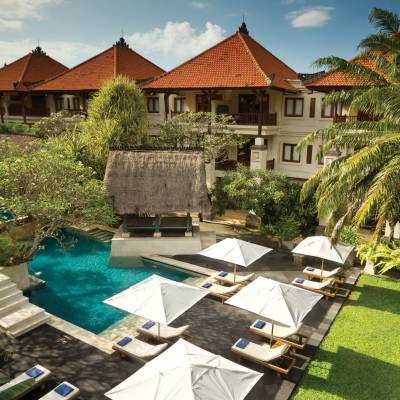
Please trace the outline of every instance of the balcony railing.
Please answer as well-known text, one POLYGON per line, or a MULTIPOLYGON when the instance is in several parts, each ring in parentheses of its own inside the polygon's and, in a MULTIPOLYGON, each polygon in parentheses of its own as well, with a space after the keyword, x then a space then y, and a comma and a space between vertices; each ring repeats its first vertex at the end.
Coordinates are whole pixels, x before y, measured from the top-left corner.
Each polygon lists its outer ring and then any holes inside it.
POLYGON ((362 115, 358 115, 354 116, 334 116, 333 118, 333 122, 336 123, 352 122, 361 121, 376 121, 379 119, 377 118, 372 116, 362 115))
MULTIPOLYGON (((259 113, 255 112, 256 113, 240 113, 232 114, 233 117, 238 125, 258 125, 259 121, 259 113)), ((263 113, 262 116, 262 125, 271 126, 276 126, 277 124, 277 114, 275 113, 263 113)))

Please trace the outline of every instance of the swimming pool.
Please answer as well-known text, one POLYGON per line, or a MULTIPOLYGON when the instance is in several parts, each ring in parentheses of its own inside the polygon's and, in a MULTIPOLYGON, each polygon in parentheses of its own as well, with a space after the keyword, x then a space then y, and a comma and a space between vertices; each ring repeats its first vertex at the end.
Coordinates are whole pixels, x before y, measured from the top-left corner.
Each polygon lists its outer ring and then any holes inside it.
POLYGON ((87 236, 64 231, 65 238, 69 241, 73 240, 75 244, 64 249, 60 247, 56 241, 52 239, 44 241, 44 248, 39 251, 29 265, 30 273, 35 274, 40 273, 39 277, 46 281, 46 285, 32 290, 29 296, 32 303, 44 308, 52 314, 94 333, 98 334, 127 315, 127 314, 103 303, 103 300, 154 274, 178 281, 182 281, 192 276, 183 272, 168 267, 158 263, 154 263, 140 258, 113 262, 113 267, 109 268, 110 245, 96 241, 87 236))

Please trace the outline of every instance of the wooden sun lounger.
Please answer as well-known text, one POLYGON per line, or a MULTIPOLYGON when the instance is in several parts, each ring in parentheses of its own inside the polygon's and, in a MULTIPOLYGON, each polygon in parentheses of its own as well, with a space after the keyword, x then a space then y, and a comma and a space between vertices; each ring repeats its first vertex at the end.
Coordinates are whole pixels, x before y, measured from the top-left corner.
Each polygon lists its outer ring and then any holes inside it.
POLYGON ((71 400, 76 398, 79 396, 80 392, 79 388, 76 387, 70 383, 65 381, 66 382, 63 382, 51 391, 44 396, 39 399, 40 400, 71 400))
POLYGON ((44 383, 44 381, 50 377, 51 373, 49 370, 38 364, 32 368, 17 376, 13 379, 4 385, 0 386, 0 394, 11 388, 20 383, 27 381, 31 381, 31 383, 25 387, 21 387, 21 389, 16 391, 14 396, 9 398, 13 400, 16 400, 21 398, 44 383), (37 372, 36 371, 43 372, 35 378, 27 374, 30 372, 37 372))
POLYGON ((158 327, 156 323, 150 327, 147 328, 146 325, 150 323, 151 326, 151 321, 149 321, 137 329, 140 334, 151 338, 157 341, 160 341, 166 343, 173 343, 177 339, 182 338, 186 339, 190 339, 190 335, 186 332, 189 329, 190 325, 186 325, 181 327, 176 328, 165 325, 160 324, 160 337, 158 334, 158 327))
POLYGON ((236 354, 240 361, 240 358, 245 358, 264 367, 269 368, 275 371, 279 374, 287 375, 295 364, 296 359, 288 355, 291 348, 290 345, 277 342, 272 347, 267 343, 259 344, 240 338, 231 348, 232 352, 236 354), (246 344, 245 348, 238 347, 241 342, 246 344))
MULTIPOLYGON (((308 341, 308 337, 299 333, 302 327, 302 323, 297 327, 288 327, 275 323, 273 331, 273 340, 288 344, 294 348, 301 350, 304 348, 308 341), (292 341, 291 336, 293 339, 292 341)), ((261 320, 257 320, 250 326, 250 330, 253 334, 270 339, 272 339, 272 324, 269 322, 261 320), (260 322, 262 323, 259 325, 266 324, 261 328, 255 326, 260 322)))
POLYGON ((292 284, 301 288, 315 292, 323 295, 327 298, 333 298, 337 296, 340 297, 346 297, 350 294, 350 290, 338 287, 337 282, 333 277, 322 282, 317 282, 297 277, 292 282, 292 284))
POLYGON ((249 281, 254 277, 254 273, 251 273, 246 275, 242 275, 236 274, 235 281, 234 278, 234 274, 232 273, 227 273, 223 271, 219 271, 212 275, 212 276, 215 280, 225 284, 234 285, 239 284, 243 284, 248 281, 249 281))
POLYGON ((164 350, 168 347, 168 344, 166 343, 155 345, 150 344, 142 341, 136 338, 130 336, 126 336, 113 345, 112 348, 123 356, 126 356, 134 359, 142 363, 146 363, 150 359, 160 354, 164 350))
POLYGON ((337 281, 343 283, 345 279, 344 275, 341 273, 343 272, 342 267, 339 267, 331 271, 323 270, 309 266, 306 266, 302 272, 305 277, 309 280, 316 279, 324 281, 324 280, 328 279, 333 278, 337 281))
POLYGON ((223 286, 218 284, 213 280, 208 278, 197 285, 200 288, 208 291, 209 295, 215 297, 219 298, 223 301, 226 300, 234 294, 240 289, 241 285, 237 284, 232 286, 223 286))

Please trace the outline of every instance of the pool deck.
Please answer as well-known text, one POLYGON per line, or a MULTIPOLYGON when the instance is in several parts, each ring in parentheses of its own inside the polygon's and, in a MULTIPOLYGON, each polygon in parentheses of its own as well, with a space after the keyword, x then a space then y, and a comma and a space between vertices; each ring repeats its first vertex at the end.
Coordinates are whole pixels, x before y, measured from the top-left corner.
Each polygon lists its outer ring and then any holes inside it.
MULTIPOLYGON (((15 340, 2 335, 0 337, 0 347, 10 353, 10 359, 0 358, 0 369, 12 375, 18 373, 38 363, 51 370, 54 376, 46 383, 45 391, 38 391, 25 399, 35 400, 62 381, 67 380, 81 389, 80 399, 87 400, 106 399, 104 393, 125 379, 140 368, 141 364, 131 360, 121 359, 118 355, 101 348, 88 337, 79 339, 60 330, 60 321, 52 321, 51 326, 47 324, 15 340)), ((258 317, 250 312, 223 304, 219 301, 207 297, 198 303, 174 322, 173 326, 191 324, 192 343, 230 359, 235 360, 230 348, 237 339, 241 337, 252 339, 248 326, 258 317)), ((296 365, 287 377, 281 378, 271 371, 265 368, 263 377, 245 399, 256 400, 266 399, 287 400, 301 378, 304 370, 346 299, 340 298, 330 300, 322 299, 305 319, 303 332, 312 336, 309 343, 304 350, 298 353, 296 365)), ((264 256, 242 272, 251 272, 287 283, 300 274, 299 268, 295 266, 289 253, 275 251, 264 256)), ((195 255, 190 256, 175 256, 170 263, 181 269, 187 263, 198 268, 197 273, 211 273, 216 270, 232 270, 232 266, 195 255)), ((120 334, 135 333, 135 327, 142 323, 143 319, 133 316, 125 324, 126 330, 120 334)), ((114 330, 109 336, 106 331, 98 336, 101 343, 109 345, 115 334, 114 330)), ((356 281, 359 271, 354 268, 348 272, 349 277, 347 287, 351 287, 356 281)), ((258 366, 249 362, 242 363, 249 367, 259 371, 258 366)))

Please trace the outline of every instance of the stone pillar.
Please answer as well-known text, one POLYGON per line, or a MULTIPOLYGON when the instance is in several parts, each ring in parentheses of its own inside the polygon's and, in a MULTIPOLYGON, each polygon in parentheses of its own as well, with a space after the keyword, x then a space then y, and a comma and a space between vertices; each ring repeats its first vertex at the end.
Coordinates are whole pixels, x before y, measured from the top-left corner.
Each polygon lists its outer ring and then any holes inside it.
POLYGON ((169 102, 170 94, 172 93, 165 92, 164 95, 164 109, 165 115, 164 117, 165 121, 168 120, 170 111, 169 102))
POLYGON ((324 157, 324 167, 328 165, 332 162, 340 157, 341 153, 338 149, 336 149, 328 152, 324 157))
POLYGON ((0 93, 0 122, 3 123, 4 123, 4 112, 5 112, 3 104, 4 104, 3 97, 3 93, 0 93))
POLYGON ((130 236, 130 234, 127 228, 127 219, 128 219, 126 214, 123 215, 122 230, 122 238, 129 238, 130 236))
POLYGON ((251 148, 251 152, 250 169, 254 170, 255 169, 261 168, 262 169, 266 169, 268 152, 267 147, 264 142, 265 139, 262 137, 259 137, 255 138, 255 143, 251 148))

